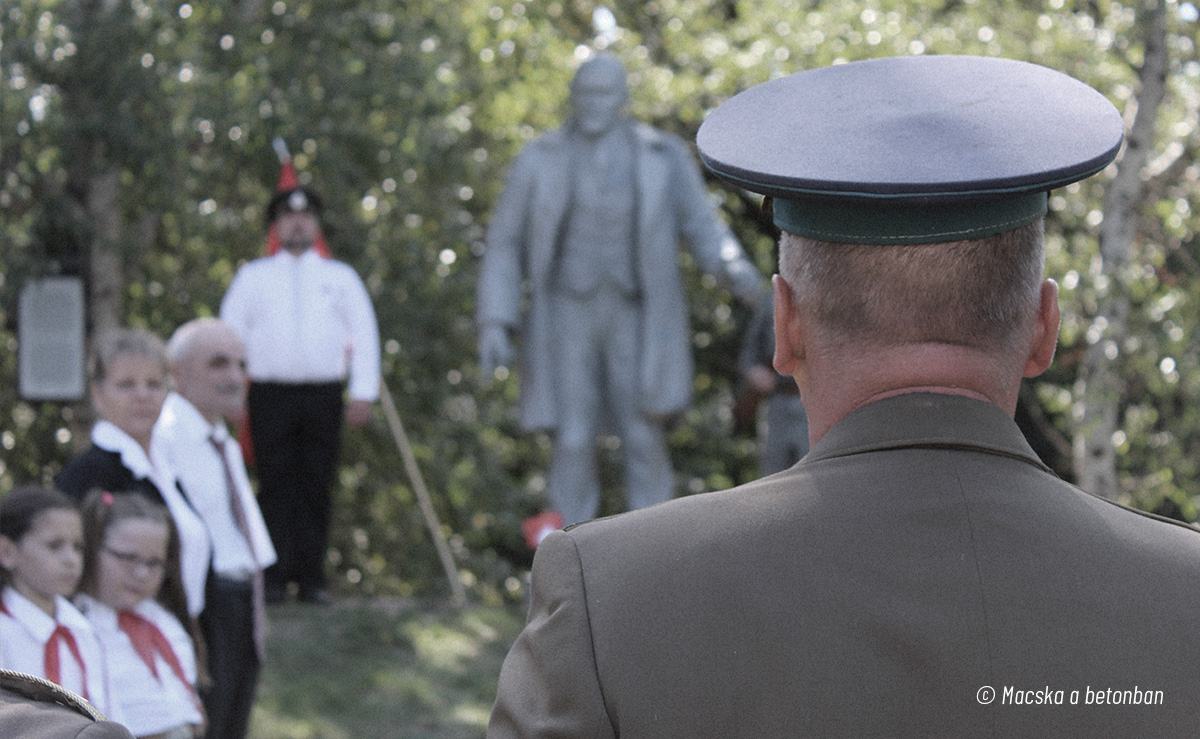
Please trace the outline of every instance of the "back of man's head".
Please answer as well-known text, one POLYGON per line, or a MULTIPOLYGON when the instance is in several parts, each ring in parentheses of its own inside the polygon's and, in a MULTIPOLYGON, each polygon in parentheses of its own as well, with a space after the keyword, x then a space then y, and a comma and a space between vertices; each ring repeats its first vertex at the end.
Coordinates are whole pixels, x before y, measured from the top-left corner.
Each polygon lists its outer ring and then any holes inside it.
POLYGON ((1021 378, 1037 376, 1052 360, 1059 318, 1055 285, 1042 281, 1042 230, 1049 192, 1100 172, 1116 157, 1124 137, 1121 115, 1104 95, 1074 78, 1035 64, 992 57, 933 55, 883 58, 813 69, 766 82, 737 94, 708 116, 697 133, 697 147, 708 169, 731 184, 770 197, 774 222, 786 235, 781 245, 782 279, 776 286, 776 369, 795 376, 810 412, 810 439, 858 405, 899 392, 938 392, 975 396, 1013 412, 1021 378))
POLYGON ((1037 313, 1043 268, 1043 221, 1039 221, 989 237, 952 242, 882 246, 824 242, 784 232, 780 245, 780 273, 792 288, 794 299, 812 320, 811 330, 817 333, 823 345, 839 349, 870 349, 897 345, 929 343, 953 345, 980 351, 1012 351, 1025 338, 1037 313))

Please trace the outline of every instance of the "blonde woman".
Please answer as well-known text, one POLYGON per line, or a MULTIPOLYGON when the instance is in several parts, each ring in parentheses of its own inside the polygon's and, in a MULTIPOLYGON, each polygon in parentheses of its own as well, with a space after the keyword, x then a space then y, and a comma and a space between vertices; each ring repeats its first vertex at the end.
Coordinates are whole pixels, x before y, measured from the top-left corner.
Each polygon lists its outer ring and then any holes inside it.
POLYGON ((151 433, 160 413, 169 388, 168 362, 164 344, 158 337, 144 330, 116 329, 104 335, 97 342, 89 366, 90 390, 94 408, 99 418, 91 432, 92 445, 69 462, 56 480, 57 487, 81 503, 91 490, 135 491, 168 507, 179 534, 183 583, 189 615, 195 619, 203 609, 205 586, 211 558, 211 544, 203 522, 181 491, 174 474, 151 451, 151 433))

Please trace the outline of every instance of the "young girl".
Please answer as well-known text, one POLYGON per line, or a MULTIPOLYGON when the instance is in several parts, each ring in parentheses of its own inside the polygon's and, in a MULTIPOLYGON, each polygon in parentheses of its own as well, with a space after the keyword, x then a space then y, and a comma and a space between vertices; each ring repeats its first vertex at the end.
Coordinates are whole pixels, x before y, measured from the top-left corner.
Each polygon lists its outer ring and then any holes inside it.
POLYGON ((4 580, 0 596, 0 667, 48 679, 87 699, 109 718, 120 722, 123 717, 110 700, 106 668, 99 642, 86 618, 66 599, 75 592, 83 567, 83 534, 80 514, 74 503, 60 492, 36 486, 23 486, 10 491, 0 502, 0 576, 4 580))
POLYGON ((140 494, 94 491, 84 502, 84 568, 77 603, 101 641, 113 688, 113 702, 117 704, 133 736, 160 739, 190 739, 201 736, 204 718, 196 687, 198 669, 194 643, 184 623, 189 623, 179 572, 179 549, 169 511, 140 494))

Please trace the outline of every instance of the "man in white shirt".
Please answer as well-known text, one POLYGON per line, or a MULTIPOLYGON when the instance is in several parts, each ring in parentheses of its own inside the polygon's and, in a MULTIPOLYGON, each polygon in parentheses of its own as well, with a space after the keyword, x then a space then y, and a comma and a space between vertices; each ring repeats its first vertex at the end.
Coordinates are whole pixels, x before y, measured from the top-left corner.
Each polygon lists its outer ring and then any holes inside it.
POLYGON ((240 267, 222 301, 220 315, 244 340, 250 381, 248 409, 262 511, 279 555, 278 563, 266 572, 268 602, 283 601, 288 584, 296 583, 302 602, 327 603, 324 569, 330 514, 330 491, 335 473, 343 419, 353 427, 367 423, 380 386, 379 334, 374 311, 362 280, 349 265, 320 255, 313 247, 319 236, 320 199, 310 190, 298 187, 277 193, 267 208, 267 221, 278 235, 281 251, 250 262, 240 267))
POLYGON ((199 620, 206 643, 212 683, 202 696, 208 721, 207 736, 238 739, 246 734, 263 655, 263 570, 276 561, 276 554, 253 493, 238 444, 230 438, 224 418, 242 412, 245 392, 244 349, 234 329, 214 318, 200 318, 182 325, 167 345, 175 391, 169 395, 154 433, 155 450, 176 474, 187 497, 209 531, 213 554, 204 610, 199 620))

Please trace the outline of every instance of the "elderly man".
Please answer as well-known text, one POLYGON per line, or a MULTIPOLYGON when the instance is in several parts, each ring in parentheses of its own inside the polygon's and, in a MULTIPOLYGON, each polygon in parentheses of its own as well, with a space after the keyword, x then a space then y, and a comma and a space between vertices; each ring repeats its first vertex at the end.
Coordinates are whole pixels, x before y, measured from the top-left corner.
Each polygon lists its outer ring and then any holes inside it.
POLYGON ((775 291, 776 369, 794 378, 808 411, 811 451, 791 469, 733 490, 692 497, 552 533, 535 557, 530 621, 504 663, 489 737, 879 737, 1190 736, 1200 684, 1200 643, 1193 625, 1200 606, 1200 536, 1195 529, 1116 505, 1061 482, 1035 455, 1012 420, 1021 381, 1047 369, 1055 350, 1059 315, 1055 282, 1042 279, 1046 192, 1098 172, 1114 158, 1122 141, 1122 118, 1102 95, 1072 78, 1030 63, 974 57, 902 57, 810 70, 749 89, 717 108, 698 133, 701 156, 719 176, 774 198, 774 219, 784 233, 775 291))
POLYGON ((693 370, 687 308, 678 261, 679 242, 685 242, 699 265, 752 304, 763 291, 763 281, 725 225, 714 214, 694 160, 681 140, 621 115, 628 97, 624 67, 614 56, 601 54, 582 64, 571 85, 572 117, 565 126, 529 144, 513 165, 487 234, 487 247, 478 284, 477 318, 482 368, 488 374, 513 358, 510 336, 522 322, 522 308, 527 291, 530 304, 522 325, 522 426, 527 430, 549 430, 554 438, 548 484, 549 504, 569 524, 596 516, 601 494, 596 465, 596 435, 609 427, 621 438, 628 506, 637 509, 672 498, 673 475, 663 433, 664 424, 681 414, 690 404, 693 370))
POLYGON ((169 340, 168 351, 175 390, 168 397, 154 432, 155 451, 173 469, 188 500, 205 525, 212 544, 212 560, 206 590, 205 608, 199 619, 207 651, 207 665, 212 681, 202 694, 207 720, 207 737, 237 739, 246 735, 263 656, 263 570, 277 558, 248 479, 239 445, 230 438, 224 419, 242 413, 245 393, 244 347, 234 330, 215 318, 199 318, 182 325, 169 340))

